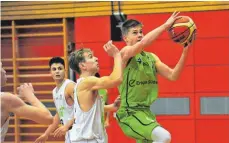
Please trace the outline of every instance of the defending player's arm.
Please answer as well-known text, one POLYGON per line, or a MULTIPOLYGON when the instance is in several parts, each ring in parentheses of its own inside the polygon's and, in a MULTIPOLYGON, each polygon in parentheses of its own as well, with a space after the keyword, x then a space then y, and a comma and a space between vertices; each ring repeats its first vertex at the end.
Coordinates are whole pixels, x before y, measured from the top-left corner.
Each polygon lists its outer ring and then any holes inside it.
POLYGON ((158 36, 170 26, 172 25, 172 24, 176 19, 179 13, 180 12, 174 12, 171 16, 164 24, 160 26, 148 33, 143 37, 141 41, 137 42, 135 45, 131 46, 127 46, 122 49, 121 52, 122 57, 124 61, 126 61, 130 59, 132 57, 144 50, 144 48, 145 48, 151 44, 158 36))
POLYGON ((99 78, 92 76, 87 78, 82 82, 85 83, 81 86, 85 89, 96 90, 101 89, 105 89, 117 86, 122 82, 122 60, 121 55, 118 49, 110 42, 108 42, 105 46, 104 44, 104 48, 107 53, 114 58, 114 65, 112 73, 111 72, 110 76, 106 76, 99 78))
POLYGON ((60 137, 65 135, 67 131, 71 128, 75 120, 74 118, 70 120, 64 125, 63 125, 54 131, 54 137, 60 137))
POLYGON ((113 104, 106 105, 104 106, 104 110, 105 112, 114 111, 118 110, 118 109, 120 105, 121 99, 119 95, 115 100, 113 104))
POLYGON ((56 115, 54 117, 53 122, 47 129, 44 134, 43 134, 38 138, 35 140, 35 143, 45 142, 48 138, 48 137, 53 131, 57 129, 59 124, 60 124, 60 121, 58 113, 56 113, 56 115))
POLYGON ((26 104, 18 97, 9 93, 4 93, 2 100, 4 100, 1 102, 9 103, 9 104, 4 105, 8 107, 4 108, 6 109, 10 112, 12 112, 19 116, 24 117, 28 119, 30 119, 38 123, 43 124, 50 124, 53 122, 53 118, 51 114, 47 108, 39 101, 33 93, 33 89, 31 84, 25 84, 21 86, 20 86, 19 90, 21 95, 25 98, 25 100, 29 102, 32 105, 28 105, 26 104))
POLYGON ((152 54, 156 60, 156 68, 159 74, 164 77, 168 79, 169 80, 174 81, 178 79, 185 65, 186 60, 187 62, 187 57, 189 48, 187 47, 183 49, 183 52, 178 62, 175 67, 175 68, 172 69, 162 62, 160 60, 155 54, 152 54))

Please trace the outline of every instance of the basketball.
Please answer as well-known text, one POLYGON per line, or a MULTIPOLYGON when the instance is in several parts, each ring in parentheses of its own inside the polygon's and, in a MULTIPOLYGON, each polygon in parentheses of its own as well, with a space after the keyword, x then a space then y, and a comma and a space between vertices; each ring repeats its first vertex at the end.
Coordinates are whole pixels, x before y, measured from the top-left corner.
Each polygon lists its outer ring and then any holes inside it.
POLYGON ((195 36, 197 28, 194 22, 190 17, 186 16, 179 16, 168 30, 170 38, 175 42, 187 46, 187 44, 192 42, 192 40, 195 40, 195 36))

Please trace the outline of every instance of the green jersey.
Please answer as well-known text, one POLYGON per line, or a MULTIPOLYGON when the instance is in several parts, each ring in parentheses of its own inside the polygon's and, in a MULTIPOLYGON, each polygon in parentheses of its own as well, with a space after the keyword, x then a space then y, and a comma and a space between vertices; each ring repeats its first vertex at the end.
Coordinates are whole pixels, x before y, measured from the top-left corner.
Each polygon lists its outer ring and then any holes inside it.
POLYGON ((152 103, 157 99, 158 93, 158 81, 156 75, 155 59, 154 58, 151 54, 152 53, 144 52, 140 52, 142 53, 138 54, 130 59, 124 71, 124 76, 122 84, 119 87, 119 92, 121 95, 121 104, 120 108, 129 108, 127 107, 134 108, 149 108, 152 103))
POLYGON ((101 97, 102 95, 103 101, 104 106, 106 102, 107 103, 108 98, 107 91, 106 89, 99 89, 98 92, 101 97))

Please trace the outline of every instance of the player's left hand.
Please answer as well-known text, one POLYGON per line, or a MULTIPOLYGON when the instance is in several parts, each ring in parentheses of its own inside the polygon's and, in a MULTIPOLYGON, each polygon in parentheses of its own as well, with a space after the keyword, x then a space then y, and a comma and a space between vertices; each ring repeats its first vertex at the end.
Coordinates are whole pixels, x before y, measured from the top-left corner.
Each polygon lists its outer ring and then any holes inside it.
POLYGON ((60 127, 54 131, 54 137, 58 137, 65 136, 65 135, 68 130, 69 129, 65 126, 62 126, 60 127))
POLYGON ((184 48, 186 48, 186 49, 191 46, 194 42, 196 38, 196 32, 194 32, 192 36, 188 42, 184 44, 184 48))
POLYGON ((105 128, 109 127, 110 123, 109 124, 109 120, 106 120, 104 124, 105 128))
POLYGON ((113 103, 115 108, 118 109, 120 105, 121 101, 121 99, 119 95, 115 100, 114 103, 113 103))

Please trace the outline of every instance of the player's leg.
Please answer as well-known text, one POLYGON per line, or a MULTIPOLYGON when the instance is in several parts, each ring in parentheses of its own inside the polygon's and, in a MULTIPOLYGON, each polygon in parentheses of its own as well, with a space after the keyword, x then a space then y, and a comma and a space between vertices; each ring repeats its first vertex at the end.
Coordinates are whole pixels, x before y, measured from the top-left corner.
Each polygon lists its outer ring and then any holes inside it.
POLYGON ((152 137, 153 143, 170 143, 171 141, 171 135, 167 130, 160 126, 157 126, 157 127, 153 129, 152 133, 152 137))
POLYGON ((119 114, 117 114, 117 117, 119 121, 119 124, 123 132, 128 136, 134 138, 140 143, 148 143, 149 140, 152 143, 152 138, 151 136, 153 129, 159 125, 156 120, 154 115, 150 111, 146 110, 143 110, 145 111, 135 111, 129 114, 129 116, 123 118, 119 118, 119 114))

